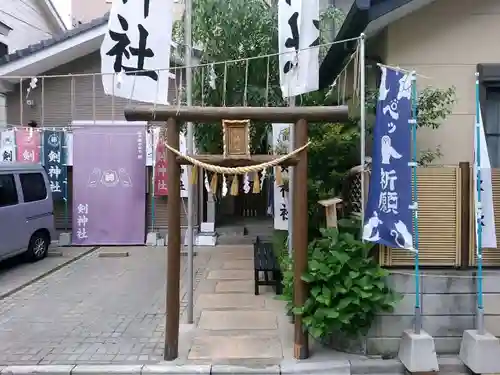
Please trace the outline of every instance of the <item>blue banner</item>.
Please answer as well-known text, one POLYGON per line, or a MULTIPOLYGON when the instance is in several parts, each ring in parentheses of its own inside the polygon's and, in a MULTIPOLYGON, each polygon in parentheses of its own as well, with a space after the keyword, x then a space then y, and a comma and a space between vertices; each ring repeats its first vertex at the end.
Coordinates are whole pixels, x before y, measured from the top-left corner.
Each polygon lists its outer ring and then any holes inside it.
POLYGON ((363 234, 364 240, 392 247, 413 250, 413 217, 411 207, 412 203, 412 169, 410 165, 411 159, 411 76, 386 67, 381 67, 382 75, 376 111, 376 120, 374 130, 372 168, 369 189, 368 200, 365 211, 363 234))
POLYGON ((67 182, 67 171, 64 148, 64 141, 65 137, 63 131, 51 131, 45 130, 43 133, 43 164, 46 170, 50 184, 51 189, 54 200, 59 200, 64 198, 65 186, 67 182))

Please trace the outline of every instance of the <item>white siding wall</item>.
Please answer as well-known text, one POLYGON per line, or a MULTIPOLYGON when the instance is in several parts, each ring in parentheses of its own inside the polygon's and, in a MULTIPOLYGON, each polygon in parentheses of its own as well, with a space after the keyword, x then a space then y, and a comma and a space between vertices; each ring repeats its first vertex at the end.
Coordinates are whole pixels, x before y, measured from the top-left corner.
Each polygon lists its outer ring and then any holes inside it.
POLYGON ((0 0, 0 22, 4 23, 12 29, 7 37, 2 39, 9 47, 9 54, 16 50, 24 48, 31 44, 34 44, 42 40, 50 38, 57 33, 55 26, 49 21, 49 17, 39 6, 37 0, 0 0))

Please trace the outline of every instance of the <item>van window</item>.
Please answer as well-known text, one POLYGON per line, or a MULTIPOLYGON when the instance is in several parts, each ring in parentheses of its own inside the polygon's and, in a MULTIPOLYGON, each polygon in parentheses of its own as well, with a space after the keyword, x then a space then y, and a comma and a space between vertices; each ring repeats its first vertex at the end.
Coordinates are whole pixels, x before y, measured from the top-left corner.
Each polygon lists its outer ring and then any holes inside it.
POLYGON ((0 174, 0 207, 3 207, 18 204, 18 197, 13 174, 0 174))
POLYGON ((28 173, 19 175, 23 194, 24 198, 24 202, 31 202, 43 200, 47 198, 47 191, 44 179, 42 173, 28 173))

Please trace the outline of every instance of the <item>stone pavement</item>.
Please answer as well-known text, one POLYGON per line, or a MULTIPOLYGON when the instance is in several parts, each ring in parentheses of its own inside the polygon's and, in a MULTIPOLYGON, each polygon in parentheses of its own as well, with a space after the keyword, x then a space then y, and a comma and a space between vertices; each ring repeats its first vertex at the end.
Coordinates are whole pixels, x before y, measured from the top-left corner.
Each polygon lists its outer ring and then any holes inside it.
POLYGON ((284 312, 284 302, 276 300, 270 287, 261 287, 261 295, 254 296, 253 247, 248 245, 239 246, 221 246, 211 253, 204 279, 200 283, 195 294, 195 326, 187 329, 185 341, 189 342, 189 352, 180 352, 182 362, 185 355, 188 363, 239 363, 267 365, 279 364, 285 357, 292 358, 293 328, 284 312))
MULTIPOLYGON (((126 248, 131 256, 124 258, 99 258, 98 253, 107 249, 100 249, 30 285, 0 302, 0 364, 61 364, 96 363, 149 363, 161 360, 163 348, 165 277, 165 248, 126 248)), ((203 264, 202 255, 196 257, 197 264, 203 264)), ((184 290, 181 305, 185 307, 184 290)), ((198 274, 204 270, 199 267, 198 274)))
MULTIPOLYGON (((275 300, 273 292, 262 289, 264 295, 253 296, 252 250, 249 246, 229 246, 199 250, 195 260, 195 325, 186 324, 186 297, 185 282, 181 282, 181 315, 180 358, 173 362, 163 362, 165 315, 165 248, 128 247, 101 248, 51 273, 0 301, 0 374, 5 375, 45 373, 73 375, 113 373, 117 374, 203 373, 208 374, 237 373, 290 374, 294 373, 339 375, 403 373, 402 364, 396 360, 384 361, 329 351, 315 354, 311 359, 298 362, 292 359, 292 326, 285 315, 282 302, 275 300), (98 253, 123 251, 125 249, 131 256, 105 258, 98 253)), ((462 373, 463 366, 453 357, 446 367, 456 374, 462 373)), ((186 258, 184 256, 181 269, 184 278, 186 274, 186 258)))
POLYGON ((0 300, 21 289, 27 285, 48 274, 55 271, 63 266, 76 260, 90 252, 96 248, 88 247, 63 247, 51 246, 49 250, 49 256, 41 261, 32 263, 26 262, 20 257, 13 258, 0 263, 0 300))

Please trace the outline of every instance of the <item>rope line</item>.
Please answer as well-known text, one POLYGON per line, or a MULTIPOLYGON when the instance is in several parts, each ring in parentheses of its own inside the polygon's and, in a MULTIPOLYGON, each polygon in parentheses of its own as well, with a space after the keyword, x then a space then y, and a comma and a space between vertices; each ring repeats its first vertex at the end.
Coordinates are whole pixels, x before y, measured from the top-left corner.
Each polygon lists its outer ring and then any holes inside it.
POLYGON ((165 143, 166 148, 173 153, 191 163, 197 167, 212 172, 220 174, 239 175, 255 172, 263 170, 267 168, 274 167, 296 155, 307 148, 311 142, 308 142, 307 144, 289 153, 271 161, 251 166, 237 167, 226 167, 218 166, 202 162, 188 155, 184 155, 179 151, 165 143))

